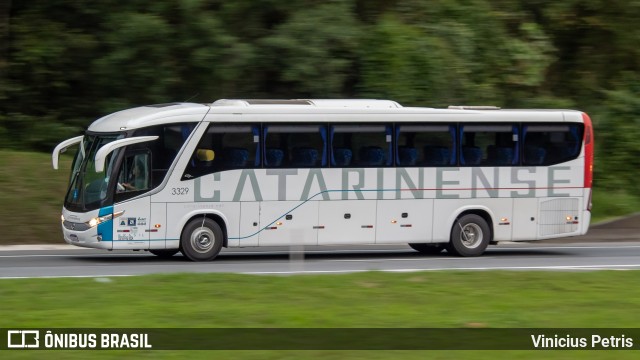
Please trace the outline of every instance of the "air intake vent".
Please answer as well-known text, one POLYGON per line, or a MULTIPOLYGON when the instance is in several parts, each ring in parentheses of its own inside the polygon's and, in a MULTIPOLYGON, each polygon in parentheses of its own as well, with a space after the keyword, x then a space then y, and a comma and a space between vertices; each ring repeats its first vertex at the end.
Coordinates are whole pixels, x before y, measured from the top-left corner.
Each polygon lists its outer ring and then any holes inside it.
POLYGON ((579 200, 575 198, 565 198, 563 199, 554 199, 541 201, 540 206, 539 232, 541 236, 547 236, 573 233, 578 231, 578 220, 577 215, 580 214, 579 205, 579 200))

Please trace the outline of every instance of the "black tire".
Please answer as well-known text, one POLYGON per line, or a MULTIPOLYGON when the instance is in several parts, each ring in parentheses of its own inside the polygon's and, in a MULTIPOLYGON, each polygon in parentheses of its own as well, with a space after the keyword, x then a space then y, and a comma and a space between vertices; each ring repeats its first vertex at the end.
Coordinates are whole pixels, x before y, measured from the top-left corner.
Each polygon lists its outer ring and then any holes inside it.
POLYGON ((431 255, 435 255, 440 253, 445 249, 445 245, 441 244, 418 243, 410 243, 409 246, 415 250, 421 253, 431 255))
POLYGON ((174 256, 175 254, 179 252, 180 251, 176 249, 166 250, 157 249, 153 250, 149 250, 150 253, 157 256, 161 258, 170 258, 174 256))
POLYGON ((223 232, 219 224, 215 221, 209 218, 204 218, 200 217, 193 220, 187 224, 183 230, 181 238, 181 251, 190 261, 209 261, 214 259, 220 252, 223 244, 224 238, 223 232))
POLYGON ((463 216, 455 221, 451 233, 450 241, 447 246, 447 251, 455 255, 466 257, 470 257, 479 256, 483 254, 492 239, 491 231, 486 221, 480 216, 473 214, 469 214, 463 216))

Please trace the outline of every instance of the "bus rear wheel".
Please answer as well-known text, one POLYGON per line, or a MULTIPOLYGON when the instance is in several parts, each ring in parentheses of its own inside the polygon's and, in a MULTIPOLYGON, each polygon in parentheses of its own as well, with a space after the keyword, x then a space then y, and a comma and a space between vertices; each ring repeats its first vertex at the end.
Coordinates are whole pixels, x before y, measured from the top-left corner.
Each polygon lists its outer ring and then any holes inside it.
POLYGON ((155 249, 157 250, 149 250, 150 253, 157 256, 161 258, 169 258, 174 256, 179 250, 175 249, 169 250, 159 249, 155 249))
POLYGON ((420 243, 410 243, 409 246, 415 250, 419 252, 424 254, 433 255, 441 253, 445 248, 446 247, 442 244, 438 244, 420 243))
POLYGON ((458 256, 470 257, 482 255, 491 241, 491 231, 486 221, 480 216, 473 214, 467 214, 456 220, 451 231, 451 236, 450 241, 447 246, 447 251, 458 256))
POLYGON ((185 227, 182 234, 180 243, 182 252, 189 260, 196 261, 207 261, 212 260, 220 253, 223 243, 223 232, 219 224, 215 221, 209 218, 197 218, 189 222, 185 227))

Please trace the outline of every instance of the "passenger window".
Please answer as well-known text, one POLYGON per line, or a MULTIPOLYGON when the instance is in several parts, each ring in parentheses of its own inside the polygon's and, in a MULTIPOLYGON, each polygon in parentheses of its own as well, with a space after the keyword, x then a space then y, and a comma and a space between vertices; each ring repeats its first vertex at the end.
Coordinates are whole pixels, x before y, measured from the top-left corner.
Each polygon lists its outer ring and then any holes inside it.
POLYGON ((393 163, 392 150, 392 127, 388 125, 369 124, 357 125, 337 125, 331 126, 332 152, 332 166, 337 167, 372 167, 391 166, 393 163))
POLYGON ((460 164, 464 166, 510 166, 519 164, 518 143, 518 125, 500 125, 488 124, 486 125, 461 125, 461 135, 460 164))
POLYGON ((441 166, 454 165, 456 157, 455 150, 455 126, 451 125, 425 125, 418 124, 414 125, 398 125, 396 131, 397 144, 396 155, 396 162, 398 166, 408 167, 415 166, 441 166))
POLYGON ((308 125, 302 124, 298 125, 294 124, 290 125, 273 124, 264 127, 265 161, 265 167, 315 168, 327 165, 326 145, 327 141, 326 127, 322 125, 308 125))
POLYGON ((559 125, 561 124, 537 125, 525 125, 523 128, 523 164, 531 166, 556 164, 574 159, 580 154, 583 134, 583 124, 559 125))
POLYGON ((228 170, 259 167, 260 163, 259 130, 259 125, 247 125, 241 124, 237 125, 212 123, 208 127, 198 144, 185 171, 182 179, 188 179, 216 172, 228 170))

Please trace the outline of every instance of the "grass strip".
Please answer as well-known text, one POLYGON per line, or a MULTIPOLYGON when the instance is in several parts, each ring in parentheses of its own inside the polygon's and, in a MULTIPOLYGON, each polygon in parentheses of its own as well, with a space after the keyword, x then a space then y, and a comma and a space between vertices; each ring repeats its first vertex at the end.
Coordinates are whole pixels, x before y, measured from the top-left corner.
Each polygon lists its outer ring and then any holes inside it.
MULTIPOLYGON (((560 272, 517 272, 488 271, 484 272, 433 272, 402 274, 372 272, 357 274, 283 277, 224 274, 188 274, 143 276, 139 277, 0 280, 1 316, 4 327, 33 328, 116 328, 301 327, 420 328, 443 327, 564 328, 631 328, 640 323, 640 289, 637 285, 640 275, 637 271, 560 272)), ((439 351, 420 352, 416 351, 271 351, 201 352, 189 351, 189 358, 209 358, 214 355, 227 358, 371 358, 375 359, 428 357, 440 359, 492 358, 497 355, 537 358, 544 355, 537 351, 467 351, 461 352, 439 351)), ((54 351, 52 355, 70 358, 160 357, 175 358, 185 355, 174 351, 132 351, 68 352, 54 351)), ((635 352, 583 351, 544 351, 545 358, 629 358, 635 352)), ((32 358, 44 353, 11 351, 20 358, 32 358)))

